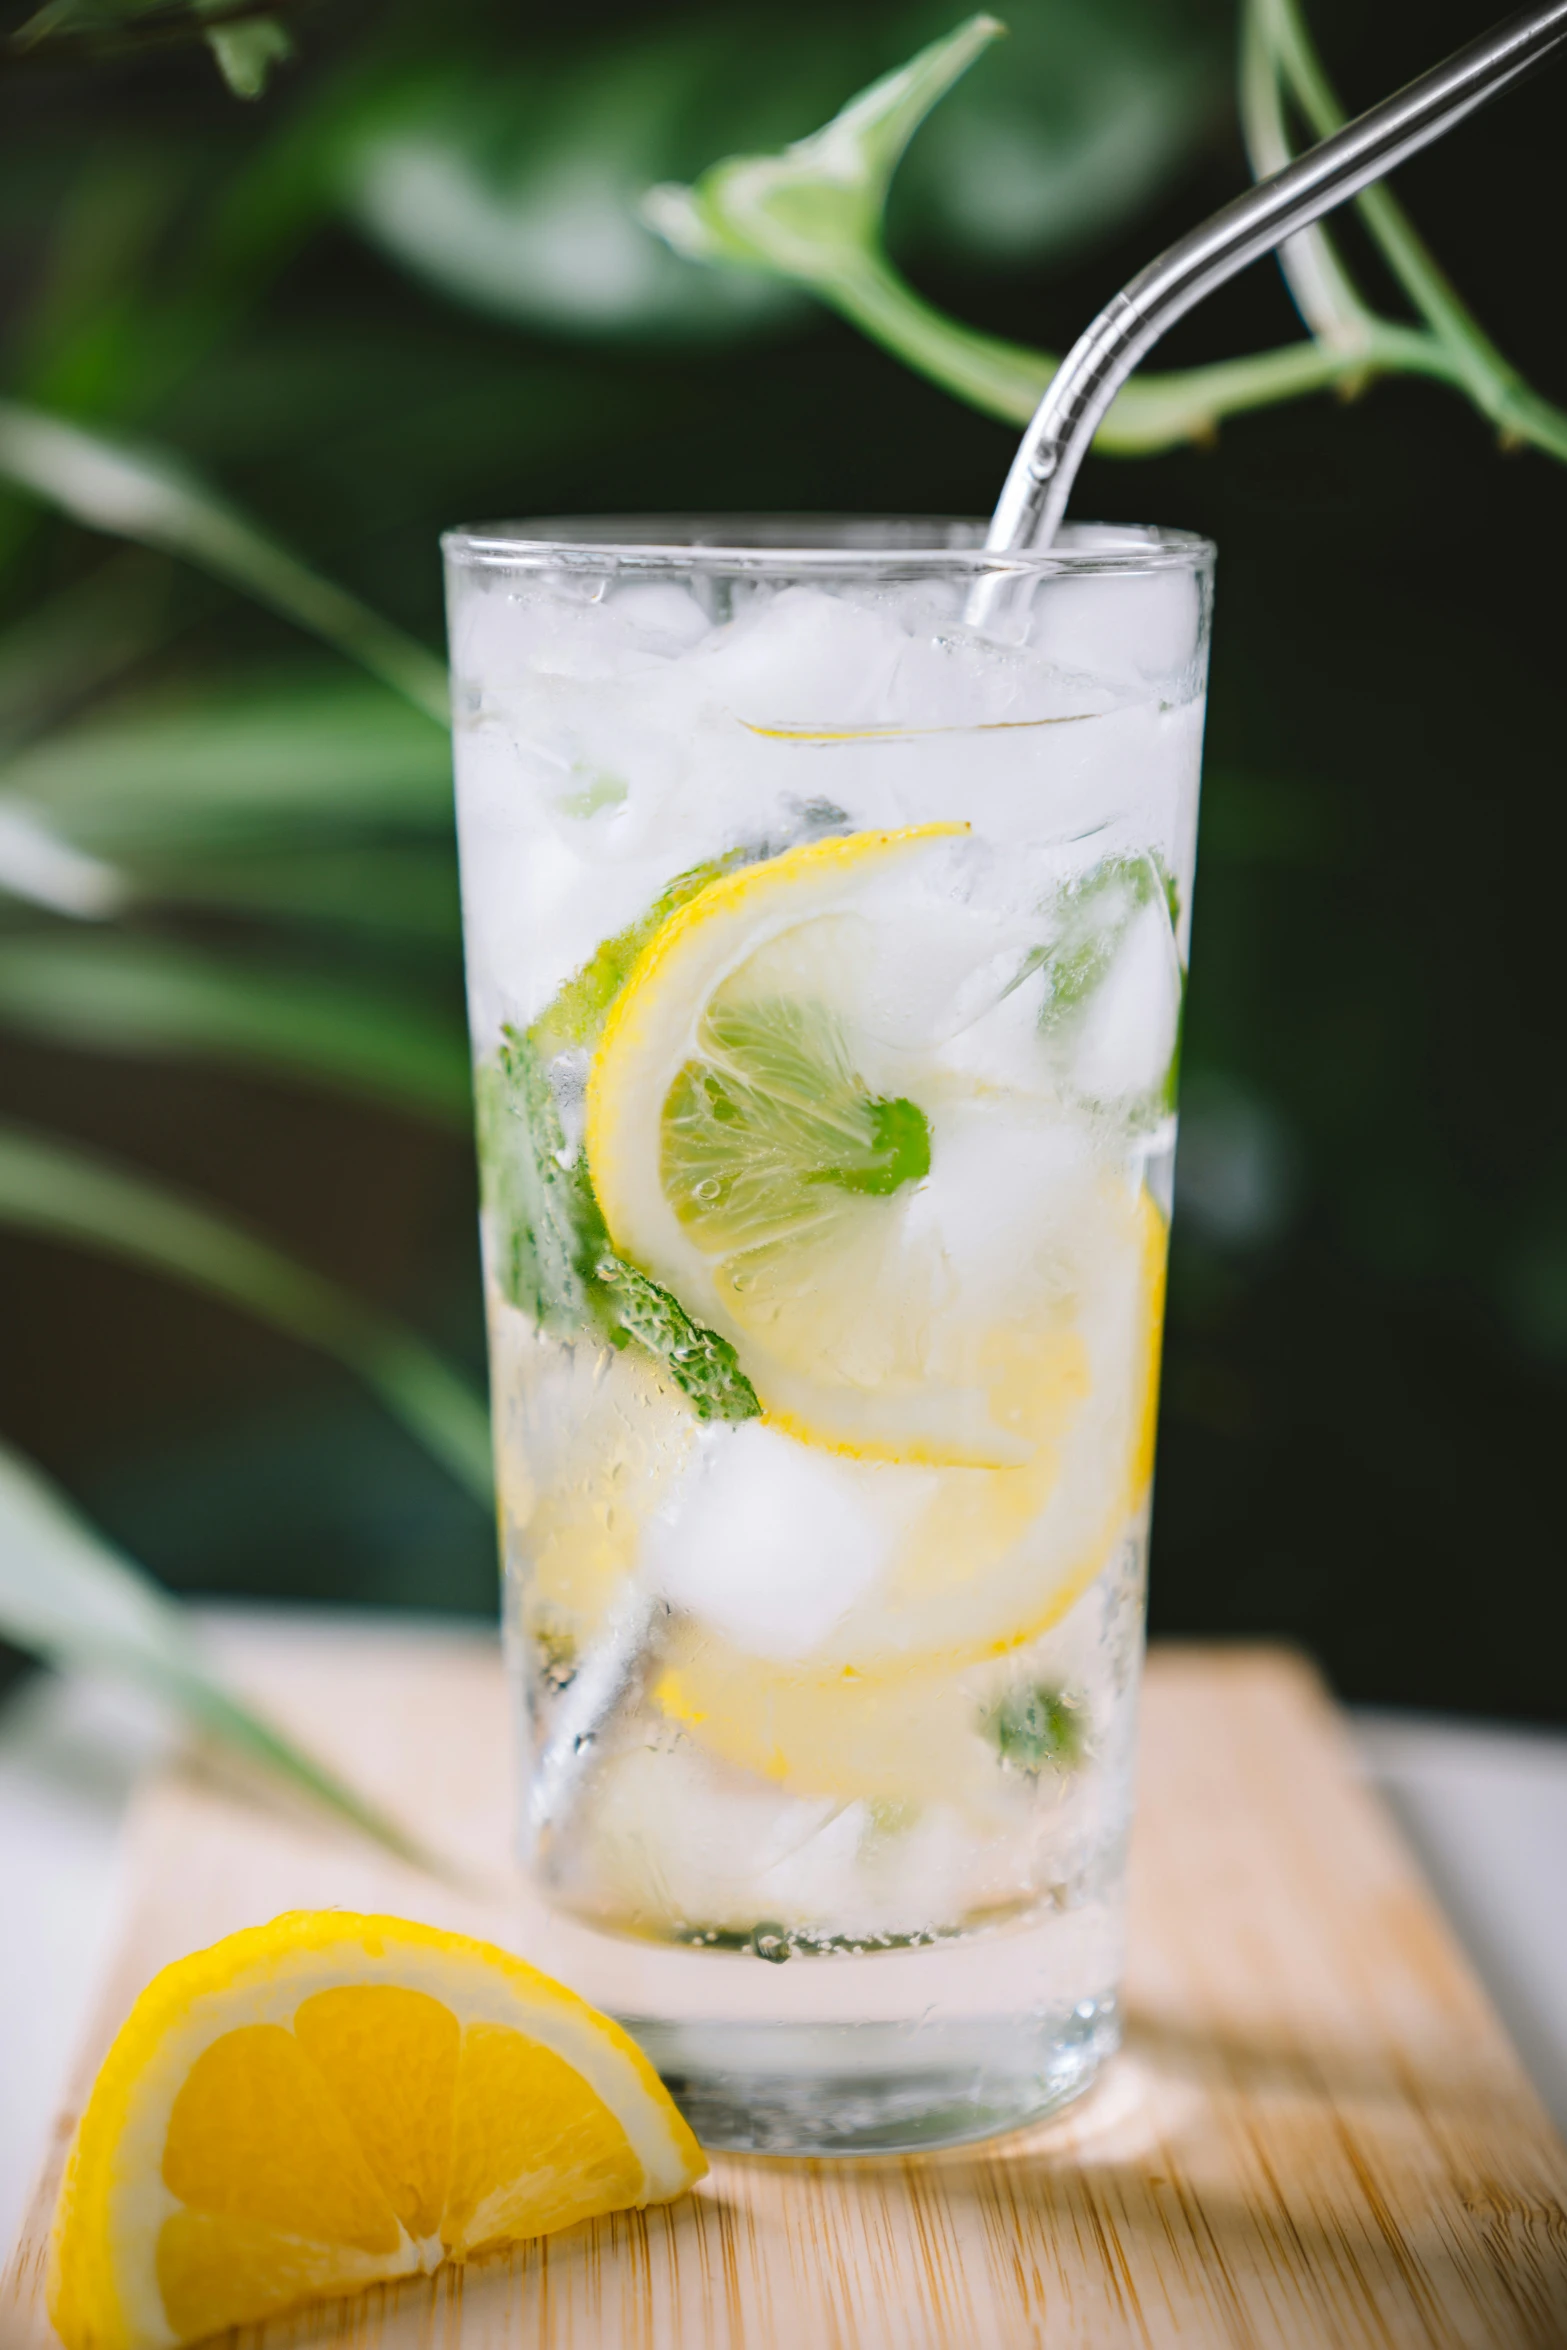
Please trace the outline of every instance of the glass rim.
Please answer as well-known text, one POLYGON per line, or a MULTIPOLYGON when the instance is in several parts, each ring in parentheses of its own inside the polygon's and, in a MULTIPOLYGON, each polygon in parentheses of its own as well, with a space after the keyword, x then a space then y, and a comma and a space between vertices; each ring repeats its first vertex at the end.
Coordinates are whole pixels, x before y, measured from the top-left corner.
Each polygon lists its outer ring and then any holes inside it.
POLYGON ((803 514, 561 516, 456 526, 441 534, 440 546, 449 565, 471 569, 530 570, 599 568, 871 571, 888 564, 923 571, 1049 575, 1082 572, 1138 575, 1156 571, 1209 569, 1215 557, 1214 544, 1197 533, 1154 525, 1067 522, 1049 547, 996 553, 983 545, 989 522, 973 518, 803 514))

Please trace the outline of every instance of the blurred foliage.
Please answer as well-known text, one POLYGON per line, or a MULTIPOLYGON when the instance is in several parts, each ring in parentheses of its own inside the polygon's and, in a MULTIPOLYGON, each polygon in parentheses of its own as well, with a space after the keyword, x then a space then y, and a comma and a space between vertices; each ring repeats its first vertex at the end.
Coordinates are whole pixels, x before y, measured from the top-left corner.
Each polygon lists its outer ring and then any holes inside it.
POLYGON ((294 55, 294 41, 277 8, 250 0, 48 0, 10 32, 9 46, 13 59, 74 53, 95 61, 201 41, 210 51, 231 93, 242 98, 257 98, 264 92, 272 69, 294 55))
MULTIPOLYGON (((858 89, 952 28, 930 6, 666 8, 598 0, 573 20, 464 0, 248 10, 64 0, 4 20, 0 230, 0 1064, 15 1122, 0 1137, 0 1247, 16 1301, 10 1424, 174 1582, 486 1606, 494 1586, 473 1381, 481 1361, 434 532, 467 513, 642 507, 985 508, 1012 442, 823 318, 797 282, 677 255, 643 216, 646 189, 805 139, 858 89), (354 1369, 440 1467, 425 1468, 299 1345, 354 1369), (275 1345, 124 1268, 134 1263, 292 1335, 275 1345)), ((1081 501, 1208 527, 1224 546, 1161 1476, 1155 1614, 1171 1627, 1287 1631, 1316 1645, 1353 1692, 1550 1713, 1565 1702, 1550 1644, 1507 1629, 1561 1609, 1548 1452, 1567 1362, 1567 1170, 1542 1097, 1556 968, 1519 912, 1518 851, 1553 869, 1558 719, 1536 570, 1562 480, 1543 465, 1506 475, 1462 412, 1415 384, 1341 413, 1321 402, 1227 424, 1217 455, 1167 455, 1135 477, 1090 467, 1081 501), (1456 549, 1431 481, 1496 535, 1484 581, 1456 549), (1468 1600, 1483 1558, 1507 1604, 1483 1631, 1468 1600)), ((901 163, 885 216, 890 267, 942 332, 1013 371, 995 412, 1020 414, 1058 348, 1148 253, 1233 190, 1245 168, 1227 90, 1238 28, 1223 0, 1020 0, 1006 45, 952 90, 901 163)), ((1542 414, 1383 198, 1359 232, 1291 254, 1303 342, 1263 272, 1178 332, 1171 379, 1277 361, 1277 393, 1367 381, 1367 328, 1518 430, 1542 414)), ((1555 217, 1518 125, 1546 84, 1463 136, 1486 168, 1435 158, 1412 174, 1439 228, 1543 382, 1567 383, 1561 338, 1523 265, 1494 259, 1506 219, 1555 217)), ((1248 19, 1244 126, 1259 168, 1335 99, 1286 0, 1259 0, 1248 19)), ((1324 0, 1323 42, 1364 104, 1473 30, 1456 0, 1375 23, 1324 0)), ((1244 402, 1164 415, 1146 448, 1244 402)))
POLYGON ((440 1873, 439 1865, 389 1818, 233 1692, 206 1660, 187 1614, 145 1572, 104 1542, 20 1459, 0 1444, 0 1621, 37 1656, 126 1679, 176 1707, 194 1727, 401 1857, 440 1873))
MULTIPOLYGON (((764 148, 814 128, 853 87, 946 24, 945 10, 875 5, 849 10, 745 7, 625 36, 610 52, 546 51, 524 75, 496 76, 489 61, 447 58, 437 75, 422 60, 380 93, 376 109, 347 145, 341 186, 351 215, 378 244, 445 293, 517 322, 587 332, 633 328, 666 336, 736 332, 789 315, 779 289, 748 275, 697 272, 649 235, 639 213, 646 188, 709 163, 715 134, 764 148)), ((1219 26, 1190 5, 1160 9, 1147 0, 1027 0, 1014 12, 1007 73, 966 87, 944 113, 899 190, 902 235, 988 266, 1060 255, 1114 232, 1185 158, 1220 109, 1228 62, 1219 26)))
MULTIPOLYGON (((724 269, 738 265, 808 287, 900 358, 988 413, 1026 425, 1060 358, 979 335, 922 300, 886 256, 883 222, 892 180, 911 135, 1004 27, 993 17, 976 16, 861 93, 817 133, 775 154, 738 154, 710 167, 691 188, 668 184, 652 189, 643 210, 676 250, 724 269)), ((1325 225, 1290 241, 1282 261, 1311 340, 1186 371, 1142 368, 1116 395, 1097 432, 1100 450, 1134 453, 1210 436, 1226 416, 1339 384, 1362 388, 1377 375, 1410 371, 1450 382, 1513 438, 1567 459, 1567 413, 1532 392, 1479 328, 1391 196, 1372 189, 1361 209, 1390 271, 1425 322, 1424 332, 1383 317, 1358 295, 1325 225)), ((1295 99, 1324 136, 1346 119, 1323 75, 1293 0, 1247 0, 1242 99, 1252 158, 1259 175, 1291 161, 1286 105, 1295 99)))

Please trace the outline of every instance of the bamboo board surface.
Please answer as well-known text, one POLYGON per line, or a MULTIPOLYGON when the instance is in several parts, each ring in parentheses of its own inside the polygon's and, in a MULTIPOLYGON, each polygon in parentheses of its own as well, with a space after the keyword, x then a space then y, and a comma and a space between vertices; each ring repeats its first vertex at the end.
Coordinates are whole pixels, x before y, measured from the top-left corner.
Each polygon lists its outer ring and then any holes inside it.
MULTIPOLYGON (((581 2227, 462 2272, 451 2270, 230 2339, 256 2350, 806 2350, 1380 2350, 1567 2350, 1567 2156, 1389 1822, 1359 1780, 1347 1735, 1309 1669, 1277 1651, 1169 1649, 1150 1660, 1134 1860, 1127 2048, 1081 2105, 1031 2132, 943 2154, 830 2163, 725 2156, 682 2204, 581 2227)), ((186 1763, 151 1785, 133 1819, 126 1929, 0 2303, 2 2350, 45 2350, 56 2341, 41 2307, 46 2237, 65 2140, 106 2043, 143 1982, 172 1957, 291 1906, 398 1911, 517 1942, 515 1898, 504 1893, 511 1793, 505 1703, 495 1649, 479 1637, 327 1628, 311 1633, 247 1630, 232 1663, 270 1707, 433 1840, 453 1841, 492 1895, 451 1893, 337 1832, 186 1763)))

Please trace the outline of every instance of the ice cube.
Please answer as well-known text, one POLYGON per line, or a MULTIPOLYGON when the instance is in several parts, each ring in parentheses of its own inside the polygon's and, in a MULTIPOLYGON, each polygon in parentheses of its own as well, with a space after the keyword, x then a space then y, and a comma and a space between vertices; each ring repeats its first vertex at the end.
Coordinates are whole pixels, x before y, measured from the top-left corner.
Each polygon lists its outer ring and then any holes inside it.
POLYGON ((1051 579, 1035 594, 1032 646, 1053 663, 1122 690, 1156 687, 1171 701, 1187 701, 1198 689, 1195 665, 1201 630, 1201 584, 1192 572, 1174 568, 1130 576, 1108 573, 1051 579))
POLYGON ((646 649, 668 655, 686 652, 710 633, 710 621, 692 594, 670 582, 646 581, 618 587, 605 599, 605 609, 646 649))
POLYGON ((594 1861, 613 1902, 651 1920, 747 1930, 764 1918, 791 1926, 815 1923, 852 1895, 855 1835, 848 1851, 830 1840, 815 1882, 796 1883, 792 1899, 770 1883, 769 1871, 808 1847, 844 1810, 833 1798, 791 1798, 775 1788, 748 1783, 683 1743, 676 1746, 636 1746, 613 1758, 602 1776, 582 1857, 594 1861))
POLYGON ((764 602, 758 600, 690 660, 690 670, 708 694, 755 726, 838 728, 883 721, 888 717, 893 677, 909 639, 896 620, 808 587, 789 587, 764 602))
POLYGON ((931 1171, 904 1211, 909 1242, 929 1232, 938 1244, 954 1301, 952 1319, 957 1332, 970 1332, 1010 1318, 1041 1277, 1041 1261, 1047 1265, 1080 1218, 1085 1195, 1093 1193, 1094 1165, 1086 1123, 1022 1096, 997 1093, 938 1103, 932 1116, 931 1171))
POLYGON ((1163 896, 1143 906, 1129 925, 1109 970, 1090 1000, 1072 1052, 1070 1071, 1073 1088, 1091 1101, 1108 1102, 1149 1094, 1163 1083, 1175 1050, 1181 998, 1181 973, 1163 896))
POLYGON ((808 1656, 881 1578, 918 1496, 906 1481, 818 1450, 755 1420, 738 1427, 706 1431, 671 1502, 649 1526, 644 1545, 644 1570, 667 1599, 717 1630, 748 1654, 788 1662, 808 1656))

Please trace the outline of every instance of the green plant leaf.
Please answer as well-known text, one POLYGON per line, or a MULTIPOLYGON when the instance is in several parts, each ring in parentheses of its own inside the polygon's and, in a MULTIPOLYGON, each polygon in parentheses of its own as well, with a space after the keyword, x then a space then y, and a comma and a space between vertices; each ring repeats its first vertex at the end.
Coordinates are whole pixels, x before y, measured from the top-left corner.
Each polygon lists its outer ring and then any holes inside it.
MULTIPOLYGON (((1007 48, 995 71, 967 77, 922 130, 918 145, 900 166, 896 224, 900 245, 913 233, 980 267, 1058 262, 1104 242, 1140 212, 1224 120, 1230 69, 1228 25, 1197 0, 1006 0, 1007 48)), ((916 39, 931 27, 929 12, 902 19, 916 39)))
POLYGON ((486 1408, 464 1377, 411 1332, 221 1214, 140 1173, 129 1171, 76 1145, 0 1121, 0 1223, 161 1272, 256 1316, 279 1332, 332 1355, 365 1382, 388 1410, 488 1509, 493 1486, 486 1408))
POLYGON ((82 920, 103 920, 123 909, 131 895, 128 879, 105 861, 75 849, 23 804, 0 802, 0 893, 82 920))
MULTIPOLYGON (((864 91, 821 130, 778 154, 734 156, 713 165, 690 187, 657 186, 645 200, 646 215, 677 249, 694 257, 762 269, 805 285, 902 360, 985 412, 1019 424, 1028 421, 1057 366, 1056 357, 981 335, 938 312, 919 297, 887 260, 880 228, 892 172, 919 121, 1002 29, 994 18, 979 15, 864 91)), ((1394 370, 1464 383, 1454 356, 1432 334, 1377 319, 1353 349, 1309 341, 1202 368, 1138 374, 1122 388, 1099 427, 1095 446, 1108 453, 1137 454, 1210 435, 1222 417, 1394 370)), ((1514 398, 1506 411, 1515 431, 1567 454, 1567 416, 1514 398)))
POLYGON ((135 550, 121 550, 68 587, 39 602, 0 636, 0 757, 11 753, 30 737, 40 735, 159 646, 169 633, 167 585, 170 567, 166 559, 135 550))
POLYGON ((145 855, 176 863, 278 842, 296 850, 311 835, 369 831, 434 833, 451 840, 453 807, 448 739, 395 696, 351 676, 260 673, 215 693, 132 704, 40 740, 0 769, 0 806, 23 809, 54 836, 88 853, 120 861, 145 855))
POLYGON ((593 1262, 593 1277, 608 1307, 613 1326, 652 1355, 691 1404, 698 1420, 738 1423, 760 1416, 762 1407, 731 1343, 691 1318, 673 1294, 606 1246, 593 1262))
POLYGON ((274 67, 293 58, 295 45, 287 29, 275 16, 257 16, 229 25, 215 25, 204 36, 229 90, 240 99, 255 100, 263 95, 274 67))
MULTIPOLYGON (((1532 445, 1567 462, 1567 411, 1539 397, 1481 328, 1389 187, 1379 182, 1355 199, 1361 216, 1388 265, 1429 332, 1411 338, 1427 350, 1426 372, 1437 375, 1459 390, 1513 442, 1532 445)), ((1286 89, 1318 140, 1333 134, 1347 118, 1318 57, 1296 0, 1247 0, 1247 37, 1251 53, 1264 62, 1279 86, 1279 107, 1286 89)), ((1320 267, 1322 241, 1304 251, 1304 266, 1309 271, 1314 254, 1320 267)), ((1337 291, 1341 300, 1347 281, 1340 265, 1337 291)), ((1304 290, 1309 301, 1317 291, 1307 279, 1304 290)))
POLYGON ((810 283, 857 278, 879 242, 888 189, 909 141, 929 111, 1006 28, 996 17, 978 14, 863 90, 820 130, 792 144, 781 154, 732 157, 709 168, 695 189, 656 189, 648 205, 654 219, 667 209, 671 223, 687 222, 688 249, 699 255, 761 261, 810 283))
POLYGON ((475 1072, 483 1204, 499 1249, 496 1276, 504 1296, 547 1331, 572 1337, 595 1327, 591 1301, 592 1260, 608 1243, 591 1194, 585 1192, 569 1159, 557 1104, 542 1059, 529 1039, 509 1030, 497 1051, 475 1072))
POLYGON ((734 156, 712 166, 691 186, 657 185, 644 198, 644 214, 675 249, 693 258, 757 267, 807 286, 908 360, 982 405, 998 405, 1006 415, 1031 415, 1054 368, 1051 358, 953 325, 920 300, 887 261, 880 238, 891 178, 910 138, 924 117, 1004 28, 997 19, 979 14, 862 92, 822 129, 775 155, 734 156))
POLYGON ((177 460, 156 450, 142 449, 41 410, 0 399, 0 476, 90 528, 177 555, 244 593, 345 654, 443 725, 447 714, 446 672, 438 658, 343 589, 323 579, 177 460))
POLYGON ((108 1543, 30 1465, 0 1445, 0 1633, 15 1645, 59 1667, 106 1672, 141 1685, 197 1726, 400 1856, 427 1868, 439 1867, 404 1829, 230 1690, 207 1663, 186 1611, 135 1563, 108 1543))
MULTIPOLYGON (((420 279, 460 302, 505 319, 583 334, 634 331, 706 336, 756 325, 788 309, 790 297, 780 286, 695 272, 651 235, 636 211, 641 189, 669 163, 725 31, 680 25, 647 39, 592 46, 522 72, 453 64, 411 77, 401 90, 382 94, 356 138, 346 141, 341 170, 342 202, 362 233, 420 279)), ((801 76, 801 54, 796 42, 791 77, 801 76)))
MULTIPOLYGON (((1278 249, 1277 260, 1304 324, 1322 343, 1363 350, 1374 336, 1376 319, 1359 295, 1324 225, 1318 224, 1297 234, 1278 249)), ((1295 156, 1287 125, 1279 52, 1265 11, 1248 4, 1242 20, 1239 107, 1252 175, 1259 180, 1285 167, 1295 156)))
POLYGON ((228 859, 166 857, 138 860, 133 867, 136 891, 144 900, 228 910, 305 928, 393 941, 405 949, 428 947, 449 960, 460 948, 461 918, 455 858, 436 843, 397 844, 366 841, 295 852, 263 845, 228 859))
POLYGON ((414 998, 335 974, 305 972, 153 940, 55 931, 0 940, 0 1023, 88 1050, 202 1058, 265 1069, 362 1096, 466 1131, 472 1114, 468 1057, 462 1029, 414 998))

